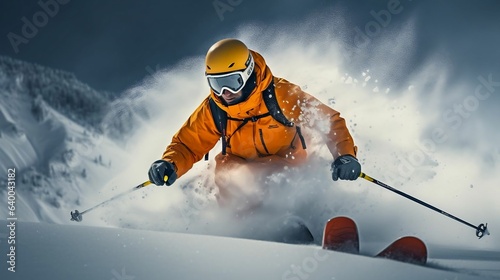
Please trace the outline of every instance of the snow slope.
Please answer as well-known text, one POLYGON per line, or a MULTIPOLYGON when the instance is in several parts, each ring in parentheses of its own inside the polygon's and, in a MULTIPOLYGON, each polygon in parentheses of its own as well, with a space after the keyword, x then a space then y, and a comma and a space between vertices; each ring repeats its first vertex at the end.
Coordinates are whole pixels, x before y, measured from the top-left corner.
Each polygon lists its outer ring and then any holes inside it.
MULTIPOLYGON (((391 261, 322 250, 317 246, 293 245, 251 240, 187 234, 120 229, 108 229, 84 226, 52 225, 41 223, 19 223, 17 227, 16 266, 16 273, 7 271, 6 262, 2 261, 0 268, 1 279, 68 279, 77 280, 100 279, 128 280, 137 279, 270 279, 404 279, 485 279, 467 273, 417 266, 391 261)), ((0 236, 6 236, 8 230, 3 226, 0 231, 0 236)), ((490 266, 498 271, 500 261, 496 260, 496 266, 490 266)), ((5 239, 0 239, 3 248, 5 239)))

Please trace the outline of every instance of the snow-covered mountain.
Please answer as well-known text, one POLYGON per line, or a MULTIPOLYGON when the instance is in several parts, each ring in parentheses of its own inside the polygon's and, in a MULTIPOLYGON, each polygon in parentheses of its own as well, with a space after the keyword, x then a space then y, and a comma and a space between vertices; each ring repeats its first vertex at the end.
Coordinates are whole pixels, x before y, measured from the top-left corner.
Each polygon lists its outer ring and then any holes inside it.
MULTIPOLYGON (((117 96, 110 93, 97 91, 76 79, 73 74, 1 56, 0 61, 0 170, 15 168, 17 187, 17 202, 19 218, 26 221, 61 222, 68 218, 57 209, 79 205, 84 199, 86 192, 97 192, 96 184, 101 183, 93 177, 108 171, 111 165, 120 161, 121 149, 109 139, 104 132, 102 125, 105 114, 112 110, 109 106, 117 96)), ((7 217, 7 209, 3 206, 0 211, 2 217, 7 217)), ((2 200, 6 200, 6 191, 2 189, 2 200)))

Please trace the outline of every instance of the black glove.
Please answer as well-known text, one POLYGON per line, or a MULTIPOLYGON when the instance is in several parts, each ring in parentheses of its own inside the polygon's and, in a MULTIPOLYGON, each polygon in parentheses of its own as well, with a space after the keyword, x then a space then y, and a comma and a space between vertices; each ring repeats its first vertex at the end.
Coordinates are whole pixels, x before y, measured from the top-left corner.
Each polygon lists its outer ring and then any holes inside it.
POLYGON ((336 159, 332 164, 332 178, 335 182, 339 179, 344 180, 356 180, 361 173, 361 166, 356 158, 350 155, 342 155, 336 159))
POLYGON ((162 186, 166 183, 167 187, 173 184, 177 178, 177 176, 174 165, 168 161, 162 160, 156 160, 151 166, 148 173, 150 181, 154 184, 158 186, 162 186), (164 177, 168 175, 168 179, 165 183, 164 177))

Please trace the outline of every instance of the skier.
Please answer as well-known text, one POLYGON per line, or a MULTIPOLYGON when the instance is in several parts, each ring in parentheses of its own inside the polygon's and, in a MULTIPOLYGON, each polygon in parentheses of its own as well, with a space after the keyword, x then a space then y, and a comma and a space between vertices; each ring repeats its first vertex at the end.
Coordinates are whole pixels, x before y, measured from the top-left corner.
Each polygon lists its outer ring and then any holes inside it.
MULTIPOLYGON (((343 119, 338 111, 332 109, 287 80, 274 76, 261 55, 253 50, 249 50, 243 42, 235 39, 224 39, 211 46, 207 53, 205 61, 205 73, 210 89, 210 94, 192 114, 175 135, 163 154, 162 158, 152 164, 148 173, 150 181, 158 186, 171 185, 214 147, 220 138, 222 142, 222 151, 215 158, 215 182, 219 190, 218 201, 221 206, 235 207, 237 213, 247 212, 260 204, 259 191, 253 190, 262 186, 245 182, 249 178, 227 175, 233 170, 242 168, 253 177, 266 175, 283 168, 303 165, 307 160, 306 144, 314 132, 318 132, 323 138, 325 143, 332 155, 331 171, 333 180, 355 180, 361 175, 361 166, 356 158, 357 149, 343 119)), ((323 248, 332 250, 359 253, 359 239, 356 225, 353 220, 346 217, 334 217, 326 223, 323 238, 323 248)), ((427 254, 425 244, 416 237, 402 237, 377 255, 414 263, 425 263, 427 254)), ((299 217, 286 215, 279 226, 277 221, 270 222, 277 230, 268 239, 280 242, 293 243, 311 243, 315 240, 308 228, 299 217)))
POLYGON ((244 43, 236 39, 224 39, 211 46, 206 55, 205 66, 205 73, 210 89, 210 94, 191 115, 186 122, 175 135, 163 154, 162 158, 152 164, 148 173, 150 181, 156 185, 171 185, 214 147, 221 137, 222 143, 222 152, 215 157, 215 182, 219 190, 219 203, 226 206, 234 196, 234 179, 227 176, 228 171, 235 168, 244 167, 251 172, 272 172, 285 166, 298 166, 303 164, 307 159, 306 144, 311 135, 300 128, 314 129, 323 135, 327 146, 332 155, 331 171, 333 180, 356 180, 361 172, 361 167, 356 157, 357 149, 343 119, 337 111, 330 108, 285 79, 274 76, 261 55, 255 51, 249 50, 244 43))

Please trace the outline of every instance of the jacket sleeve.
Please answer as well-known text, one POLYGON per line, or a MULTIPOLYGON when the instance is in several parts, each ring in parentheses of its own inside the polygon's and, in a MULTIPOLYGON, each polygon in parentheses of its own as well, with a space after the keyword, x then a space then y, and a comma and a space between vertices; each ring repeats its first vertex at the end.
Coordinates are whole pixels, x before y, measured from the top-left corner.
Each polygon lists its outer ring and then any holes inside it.
POLYGON ((309 94, 304 92, 297 86, 296 93, 297 93, 298 101, 301 105, 303 117, 302 123, 308 124, 325 136, 326 144, 334 158, 345 154, 356 156, 357 150, 352 137, 346 125, 345 119, 341 117, 339 112, 331 108, 309 94))
POLYGON ((210 151, 215 145, 219 139, 220 135, 215 125, 208 103, 208 97, 202 103, 191 115, 175 135, 173 136, 172 141, 167 147, 161 159, 171 162, 176 166, 178 178, 185 174, 188 170, 192 168, 193 164, 202 159, 204 155, 210 151))

